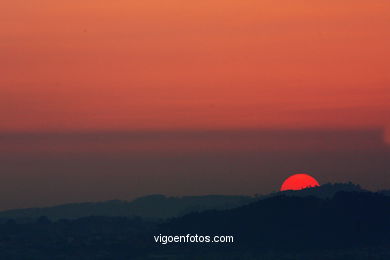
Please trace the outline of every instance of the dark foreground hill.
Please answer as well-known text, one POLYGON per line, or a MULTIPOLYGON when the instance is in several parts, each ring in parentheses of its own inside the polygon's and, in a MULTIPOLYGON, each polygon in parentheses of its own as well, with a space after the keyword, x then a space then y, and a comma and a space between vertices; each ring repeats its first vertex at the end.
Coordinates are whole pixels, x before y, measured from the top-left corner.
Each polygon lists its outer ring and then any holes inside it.
POLYGON ((175 234, 184 232, 210 234, 233 234, 237 239, 236 246, 243 248, 284 250, 301 249, 309 248, 314 249, 319 249, 353 247, 360 247, 390 243, 390 197, 375 193, 365 192, 339 192, 331 199, 321 199, 313 197, 294 197, 280 196, 262 200, 236 209, 221 211, 209 211, 202 213, 195 213, 173 220, 166 225, 167 231, 175 234))
POLYGON ((117 260, 140 259, 253 259, 276 260, 345 260, 349 259, 356 260, 366 259, 381 260, 390 259, 390 197, 378 193, 362 192, 338 192, 331 200, 312 197, 301 197, 279 196, 260 200, 234 209, 222 210, 214 210, 191 214, 162 222, 151 222, 137 218, 115 217, 93 217, 70 220, 52 221, 42 217, 35 222, 20 223, 10 220, 0 225, 0 259, 12 260, 17 259, 44 260, 51 259, 72 260, 113 259, 117 260), (164 245, 154 241, 154 236, 163 235, 229 235, 234 237, 233 243, 168 243, 164 245))

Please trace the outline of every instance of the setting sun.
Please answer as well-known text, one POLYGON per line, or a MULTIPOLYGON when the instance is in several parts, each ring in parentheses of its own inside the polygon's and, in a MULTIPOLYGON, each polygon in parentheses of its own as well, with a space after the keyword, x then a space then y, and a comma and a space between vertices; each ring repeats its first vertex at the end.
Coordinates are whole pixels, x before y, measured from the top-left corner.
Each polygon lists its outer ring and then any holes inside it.
POLYGON ((315 187, 320 186, 320 185, 316 179, 311 176, 307 174, 294 174, 286 179, 283 183, 280 189, 280 191, 293 190, 299 190, 311 187, 315 187))

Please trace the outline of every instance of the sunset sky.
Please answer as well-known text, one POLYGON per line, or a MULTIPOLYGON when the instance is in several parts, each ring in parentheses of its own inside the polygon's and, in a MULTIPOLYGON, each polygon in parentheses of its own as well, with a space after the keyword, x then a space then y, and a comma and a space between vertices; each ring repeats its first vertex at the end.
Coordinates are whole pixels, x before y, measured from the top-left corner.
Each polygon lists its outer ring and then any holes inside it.
POLYGON ((168 0, 116 1, 82 0, 3 0, 0 9, 0 152, 3 168, 0 186, 9 198, 0 200, 0 208, 5 208, 52 204, 69 201, 124 198, 156 192, 176 194, 192 194, 199 191, 191 189, 191 181, 201 183, 207 175, 207 184, 198 193, 245 193, 271 191, 292 171, 311 170, 323 181, 360 181, 373 188, 390 188, 390 182, 381 182, 389 165, 384 166, 390 142, 390 0, 220 0, 198 1, 168 0), (223 154, 226 150, 244 153, 247 157, 230 168, 212 168, 237 156, 223 154), (153 169, 139 165, 130 170, 126 162, 130 157, 138 163, 146 161, 149 155, 157 166, 153 169), (242 187, 233 187, 246 165, 252 166, 242 187), (167 183, 148 185, 157 170, 167 183), (367 169, 358 164, 345 169, 362 158, 373 158, 367 169), (106 158, 108 174, 94 164, 97 159, 101 164, 106 158), (105 194, 98 191, 109 179, 112 186, 105 194), (179 177, 184 168, 195 166, 184 178, 179 177), (82 189, 92 179, 95 184, 90 184, 91 194, 82 189), (279 158, 277 168, 272 168, 273 162, 265 158, 279 158), (45 182, 52 182, 53 191, 43 189, 45 182), (244 160, 258 161, 261 154, 265 164, 258 162, 253 165, 244 160), (130 156, 138 152, 144 153, 139 161, 130 156), (328 175, 341 161, 346 164, 328 175), (318 153, 319 160, 310 157, 313 151, 318 153), (125 181, 132 183, 131 188, 120 185, 125 181), (288 157, 297 149, 296 159, 288 157), (70 198, 68 190, 76 191, 70 198), (320 158, 325 154, 334 157, 320 158), (349 158, 343 161, 342 154, 349 158))
POLYGON ((224 0, 198 1, 164 0, 126 1, 98 1, 94 0, 62 1, 39 0, 35 1, 4 0, 0 12, 0 85, 0 129, 4 131, 69 131, 157 129, 291 128, 313 127, 318 128, 382 127, 389 123, 390 100, 390 2, 386 0, 277 1, 273 0, 251 1, 224 0))

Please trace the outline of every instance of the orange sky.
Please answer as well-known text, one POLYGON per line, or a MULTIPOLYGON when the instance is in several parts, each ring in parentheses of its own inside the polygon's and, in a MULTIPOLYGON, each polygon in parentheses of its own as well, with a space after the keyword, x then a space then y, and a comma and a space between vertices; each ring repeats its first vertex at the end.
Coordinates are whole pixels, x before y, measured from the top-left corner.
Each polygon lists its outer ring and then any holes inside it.
POLYGON ((0 12, 0 131, 61 131, 163 129, 287 128, 369 128, 389 125, 390 101, 390 2, 386 0, 282 0, 241 1, 237 0, 183 1, 179 0, 108 1, 88 0, 73 1, 57 0, 3 0, 0 12))

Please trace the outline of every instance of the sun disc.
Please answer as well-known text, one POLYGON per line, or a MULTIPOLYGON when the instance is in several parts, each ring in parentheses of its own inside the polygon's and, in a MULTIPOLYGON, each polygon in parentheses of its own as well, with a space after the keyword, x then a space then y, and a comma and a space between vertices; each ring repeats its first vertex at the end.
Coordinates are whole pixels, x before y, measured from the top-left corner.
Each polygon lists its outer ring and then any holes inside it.
POLYGON ((293 190, 301 190, 307 188, 320 186, 320 185, 316 179, 309 175, 304 173, 300 173, 302 174, 295 174, 287 178, 283 183, 280 189, 280 191, 293 190))

